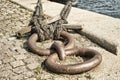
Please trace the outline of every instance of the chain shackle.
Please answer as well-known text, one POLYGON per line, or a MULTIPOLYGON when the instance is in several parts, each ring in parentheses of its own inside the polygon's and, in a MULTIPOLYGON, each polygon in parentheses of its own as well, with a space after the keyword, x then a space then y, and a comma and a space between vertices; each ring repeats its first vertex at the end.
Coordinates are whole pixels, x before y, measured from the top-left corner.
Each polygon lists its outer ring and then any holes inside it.
POLYGON ((58 53, 59 58, 60 60, 64 60, 66 56, 64 46, 60 41, 56 41, 52 44, 51 48, 54 49, 55 49, 56 53, 58 53))

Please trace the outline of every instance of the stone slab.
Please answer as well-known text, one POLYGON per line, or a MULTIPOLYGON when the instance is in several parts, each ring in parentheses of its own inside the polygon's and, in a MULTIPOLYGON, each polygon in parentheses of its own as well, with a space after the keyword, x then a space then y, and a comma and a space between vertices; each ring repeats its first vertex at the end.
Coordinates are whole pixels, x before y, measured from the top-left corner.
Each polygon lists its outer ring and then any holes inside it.
MULTIPOLYGON (((77 31, 80 33, 86 36, 94 42, 98 44, 102 47, 111 52, 115 54, 118 54, 119 52, 120 40, 119 42, 120 38, 120 34, 119 36, 120 30, 120 19, 114 18, 104 15, 103 15, 96 13, 88 11, 81 9, 75 8, 73 7, 70 14, 68 18, 69 23, 74 24, 78 24, 82 25, 83 29, 82 31, 77 31)), ((58 16, 63 7, 63 5, 58 3, 47 1, 42 0, 44 11, 45 14, 52 17, 58 16)), ((13 2, 18 4, 27 9, 31 11, 34 11, 37 0, 10 0, 13 2)))

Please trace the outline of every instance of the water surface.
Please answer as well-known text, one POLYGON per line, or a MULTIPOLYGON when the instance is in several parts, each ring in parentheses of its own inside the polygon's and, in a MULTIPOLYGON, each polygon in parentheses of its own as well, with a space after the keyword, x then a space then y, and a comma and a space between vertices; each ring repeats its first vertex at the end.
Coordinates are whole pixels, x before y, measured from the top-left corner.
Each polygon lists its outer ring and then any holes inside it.
POLYGON ((78 4, 76 5, 79 9, 80 8, 92 11, 99 13, 100 13, 110 16, 118 18, 120 18, 120 0, 79 0, 78 4))

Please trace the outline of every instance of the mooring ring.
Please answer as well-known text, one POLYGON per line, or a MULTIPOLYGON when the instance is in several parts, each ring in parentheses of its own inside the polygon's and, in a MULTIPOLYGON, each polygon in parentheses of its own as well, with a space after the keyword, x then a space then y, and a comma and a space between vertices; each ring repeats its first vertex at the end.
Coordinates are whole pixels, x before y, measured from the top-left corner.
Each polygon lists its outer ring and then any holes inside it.
MULTIPOLYGON (((50 49, 43 49, 37 46, 36 43, 38 39, 38 35, 35 33, 33 34, 32 34, 28 40, 28 45, 31 50, 36 53, 40 55, 51 55, 49 54, 56 52, 54 50, 50 49)), ((66 44, 65 49, 70 49, 74 47, 74 38, 67 32, 63 31, 60 33, 60 37, 61 36, 66 39, 67 39, 68 43, 66 44)))
POLYGON ((55 72, 55 73, 70 74, 75 74, 84 72, 88 71, 92 69, 101 63, 102 59, 102 58, 101 54, 94 50, 85 48, 82 48, 78 49, 71 49, 67 51, 66 52, 67 55, 76 55, 83 56, 87 58, 89 55, 90 58, 84 62, 79 63, 75 64, 61 65, 63 64, 57 64, 56 61, 58 59, 58 55, 56 53, 52 54, 46 59, 45 64, 47 68, 51 71, 55 72))

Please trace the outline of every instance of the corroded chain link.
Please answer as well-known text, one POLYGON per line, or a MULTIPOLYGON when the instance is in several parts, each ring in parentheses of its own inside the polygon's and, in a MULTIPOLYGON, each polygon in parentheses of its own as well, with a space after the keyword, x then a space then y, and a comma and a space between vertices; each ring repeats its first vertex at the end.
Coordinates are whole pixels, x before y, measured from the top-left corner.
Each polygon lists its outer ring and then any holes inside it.
POLYGON ((63 9, 60 14, 60 17, 62 17, 58 20, 50 24, 46 24, 45 20, 46 21, 45 15, 43 14, 43 10, 41 2, 41 0, 38 0, 37 5, 35 9, 36 9, 33 15, 33 17, 31 21, 30 25, 32 25, 32 29, 34 29, 37 33, 41 42, 42 41, 49 39, 54 39, 52 38, 57 39, 60 37, 60 32, 63 30, 65 30, 65 28, 63 28, 62 24, 67 24, 67 23, 66 19, 71 9, 71 4, 69 1, 67 4, 63 9))

